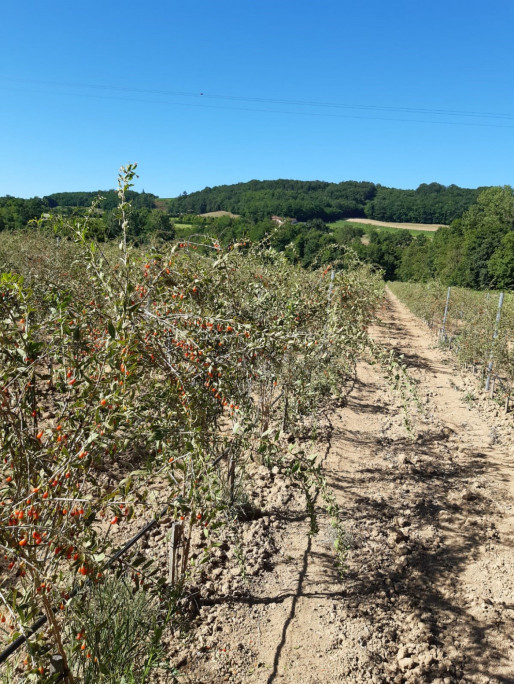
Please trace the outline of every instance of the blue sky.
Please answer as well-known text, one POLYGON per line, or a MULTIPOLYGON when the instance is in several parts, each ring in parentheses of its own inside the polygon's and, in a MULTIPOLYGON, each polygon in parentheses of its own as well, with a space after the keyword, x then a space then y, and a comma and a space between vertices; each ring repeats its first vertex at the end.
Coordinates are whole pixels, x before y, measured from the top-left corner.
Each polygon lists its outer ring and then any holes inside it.
POLYGON ((138 161, 140 178, 135 187, 167 197, 209 186, 258 179, 368 180, 390 186, 407 188, 434 181, 468 187, 513 183, 514 135, 514 52, 512 45, 514 10, 513 0, 446 0, 349 2, 345 0, 200 0, 71 2, 59 0, 4 1, 0 34, 0 195, 33 196, 68 190, 89 190, 114 186, 119 165, 138 161))

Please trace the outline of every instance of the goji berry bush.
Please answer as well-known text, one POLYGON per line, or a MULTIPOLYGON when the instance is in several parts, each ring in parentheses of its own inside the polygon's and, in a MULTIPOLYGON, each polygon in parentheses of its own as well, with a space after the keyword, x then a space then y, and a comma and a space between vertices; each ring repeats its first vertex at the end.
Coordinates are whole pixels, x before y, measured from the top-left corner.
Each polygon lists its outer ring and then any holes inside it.
POLYGON ((0 473, 1 626, 6 642, 23 634, 42 612, 47 618, 49 628, 28 640, 25 678, 50 682, 49 659, 56 652, 62 657, 69 682, 91 653, 83 643, 67 646, 62 626, 76 590, 105 581, 105 564, 125 527, 127 537, 163 503, 153 497, 155 482, 166 483, 166 504, 172 520, 180 524, 186 544, 173 584, 183 586, 191 571, 187 560, 194 529, 202 528, 205 535, 215 535, 232 500, 237 473, 243 473, 248 458, 270 463, 276 453, 276 435, 281 431, 295 432, 327 397, 344 397, 353 377, 356 360, 369 348, 367 330, 384 288, 379 275, 358 263, 331 278, 330 269, 307 271, 293 265, 269 247, 242 242, 222 249, 216 240, 200 236, 181 243, 157 243, 144 252, 131 247, 125 238, 130 207, 124 198, 135 174, 135 165, 122 169, 119 180, 119 217, 123 236, 119 244, 97 243, 90 238, 90 224, 96 213, 76 220, 51 217, 23 235, 3 235, 0 248, 0 438, 2 459, 0 473))
MULTIPOLYGON (((493 339, 498 311, 499 292, 480 292, 462 288, 451 287, 450 296, 444 334, 441 338, 441 343, 450 347, 453 353, 460 363, 478 369, 483 376, 491 361, 494 374, 501 382, 504 392, 511 393, 514 383, 514 294, 505 292, 499 325, 497 327, 497 337, 493 339)), ((439 333, 441 333, 448 288, 437 282, 421 283, 396 283, 389 283, 390 290, 418 316, 439 333)))

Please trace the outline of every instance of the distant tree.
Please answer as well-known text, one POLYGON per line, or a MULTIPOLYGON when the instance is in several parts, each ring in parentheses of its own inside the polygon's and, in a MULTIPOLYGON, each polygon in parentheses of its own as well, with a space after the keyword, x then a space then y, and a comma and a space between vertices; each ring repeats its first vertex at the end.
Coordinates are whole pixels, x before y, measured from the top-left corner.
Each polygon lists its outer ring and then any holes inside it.
POLYGON ((503 236, 500 246, 494 252, 489 261, 489 273, 492 279, 492 284, 495 288, 502 289, 514 289, 514 230, 503 236))
POLYGON ((434 277, 434 273, 432 253, 432 242, 424 235, 417 237, 402 251, 400 263, 397 269, 397 275, 400 280, 420 282, 426 282, 434 277))
POLYGON ((444 283, 480 289, 490 287, 495 283, 509 281, 509 249, 511 242, 506 236, 512 233, 514 224, 514 195, 511 186, 487 188, 479 194, 476 204, 470 207, 459 220, 454 221, 449 228, 441 229, 435 234, 432 250, 435 275, 444 283))
POLYGON ((366 234, 364 229, 354 225, 344 225, 342 226, 337 226, 334 230, 334 235, 340 244, 348 244, 352 243, 355 239, 359 239, 366 234))
POLYGON ((175 235, 176 235, 175 226, 170 217, 165 213, 157 209, 153 209, 146 215, 144 231, 146 235, 154 234, 166 241, 174 239, 175 235))
POLYGON ((321 218, 316 218, 306 222, 305 227, 306 230, 315 230, 321 233, 327 233, 329 229, 327 225, 321 218))

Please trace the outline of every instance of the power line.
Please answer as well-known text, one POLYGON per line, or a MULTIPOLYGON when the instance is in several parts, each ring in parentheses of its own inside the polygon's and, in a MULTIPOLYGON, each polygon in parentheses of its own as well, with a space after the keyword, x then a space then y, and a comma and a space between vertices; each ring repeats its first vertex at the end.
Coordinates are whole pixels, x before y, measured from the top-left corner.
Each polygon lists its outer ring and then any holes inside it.
MULTIPOLYGON (((423 108, 392 106, 377 104, 368 105, 364 104, 319 101, 296 99, 252 97, 216 93, 179 91, 163 89, 153 89, 104 84, 98 84, 75 82, 53 81, 4 77, 0 78, 8 82, 55 86, 67 88, 84 89, 153 95, 220 100, 261 104, 281 105, 299 107, 373 111, 410 114, 424 114, 429 115, 489 119, 514 120, 514 114, 494 112, 484 112, 450 109, 433 108, 427 107, 423 108)), ((245 109, 241 111, 263 111, 267 112, 280 110, 257 109, 245 109)), ((292 114, 299 112, 287 111, 282 113, 292 114)), ((435 121, 428 121, 428 123, 438 123, 435 121)), ((181 104, 174 101, 172 104, 181 104)), ((87 93, 81 93, 84 97, 87 93)), ((192 102, 187 106, 193 106, 192 102)))
MULTIPOLYGON (((412 123, 509 129, 514 127, 514 125, 463 121, 452 121, 424 119, 375 116, 360 114, 337 114, 326 112, 311 112, 277 109, 233 106, 163 100, 156 100, 81 92, 77 93, 58 93, 47 90, 32 90, 28 91, 22 88, 3 87, 3 91, 18 92, 30 92, 34 94, 59 95, 128 102, 134 102, 157 105, 169 105, 179 107, 262 113, 272 114, 359 120, 373 120, 406 123, 412 123)), ((376 111, 380 110, 403 113, 430 113, 438 116, 437 110, 428 110, 400 108, 391 108, 375 106, 332 104, 333 107, 361 108, 376 111)), ((60 83, 55 85, 67 87, 85 87, 127 92, 139 92, 170 95, 172 91, 156 91, 106 86, 98 86, 60 83)), ((228 99, 257 102, 281 102, 254 98, 238 98, 230 96, 211 95, 210 98, 228 99)), ((492 114, 488 115, 468 112, 461 115, 487 118, 500 117, 514 120, 514 116, 492 114)), ((176 96, 197 97, 204 97, 204 93, 196 94, 175 92, 176 96)), ((448 109, 444 114, 458 116, 456 112, 451 113, 448 109)), ((324 105, 311 103, 312 106, 330 106, 324 105)), ((294 104, 294 101, 284 101, 284 103, 294 104)))

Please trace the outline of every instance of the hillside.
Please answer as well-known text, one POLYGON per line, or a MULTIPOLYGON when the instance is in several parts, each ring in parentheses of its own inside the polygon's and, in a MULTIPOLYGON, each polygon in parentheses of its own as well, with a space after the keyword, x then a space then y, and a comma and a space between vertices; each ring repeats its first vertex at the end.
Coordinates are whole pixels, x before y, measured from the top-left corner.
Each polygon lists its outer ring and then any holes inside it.
MULTIPOLYGON (((256 181, 215 187, 175 198, 159 198, 150 193, 128 192, 127 198, 130 202, 128 238, 137 244, 149 243, 156 237, 168 242, 176 236, 183 239, 199 234, 214 236, 226 245, 242 239, 258 242, 268 235, 274 248, 285 253, 287 258, 306 267, 331 263, 349 248, 362 260, 381 268, 387 280, 426 281, 436 277, 445 284, 476 288, 510 288, 514 286, 514 202, 511 188, 464 189, 454 185, 422 184, 415 190, 393 189, 367 182, 347 181, 338 184, 319 181, 276 180, 272 181, 256 181), (272 216, 295 219, 291 221, 273 221, 272 216), (451 226, 435 231, 442 224, 451 226)), ((29 199, 0 196, 0 231, 24 228, 33 219, 54 214, 85 216, 92 201, 101 195, 96 211, 87 219, 88 233, 101 240, 116 238, 120 232, 120 224, 115 209, 117 193, 113 190, 99 192, 66 192, 29 199)))
POLYGON ((228 211, 255 220, 261 220, 272 215, 287 216, 303 221, 319 218, 325 221, 333 221, 354 216, 385 221, 446 224, 459 217, 476 201, 480 189, 465 189, 455 185, 445 186, 436 183, 422 184, 415 190, 405 190, 385 187, 371 182, 346 181, 339 183, 316 181, 281 180, 270 181, 252 181, 230 185, 223 185, 180 196, 174 199, 168 200, 170 212, 174 214, 201 214, 221 210, 228 211))
POLYGON ((392 227, 366 232, 363 226, 326 224, 319 217, 306 223, 276 222, 262 242, 246 234, 266 227, 233 216, 186 216, 179 225, 157 208, 131 208, 125 197, 137 167, 122 168, 118 206, 110 214, 111 226, 122 224, 120 240, 95 240, 94 232, 109 211, 41 220, 40 229, 0 232, 0 445, 0 543, 1 547, 0 680, 6 684, 27 682, 185 684, 288 684, 458 682, 506 682, 511 671, 512 596, 511 537, 513 424, 509 409, 513 386, 511 296, 493 302, 491 293, 446 293, 442 284, 390 286, 429 323, 444 319, 442 339, 452 351, 451 358, 430 332, 383 284, 382 273, 442 261, 447 277, 508 279, 512 276, 514 193, 511 187, 487 189, 463 216, 429 238, 392 227), (137 245, 130 239, 143 217, 166 219, 178 238, 137 245), (383 271, 362 262, 383 260, 383 271))
MULTIPOLYGON (((385 187, 371 182, 346 181, 338 183, 319 181, 278 180, 265 181, 253 180, 249 182, 214 187, 173 198, 160 198, 151 193, 130 191, 127 196, 134 208, 150 210, 156 209, 174 216, 182 214, 215 215, 221 211, 255 221, 268 219, 273 215, 295 218, 300 222, 318 218, 328 222, 351 217, 366 218, 383 222, 408 222, 430 224, 447 224, 464 213, 477 199, 480 189, 465 189, 455 185, 445 186, 435 183, 421 185, 415 190, 405 190, 385 187)), ((58 210, 65 213, 89 207, 100 196, 98 207, 101 211, 111 212, 117 202, 116 190, 107 190, 72 192, 60 192, 45 196, 26 199, 9 196, 0 197, 0 230, 24 227, 29 220, 38 218, 45 212, 58 210)))

